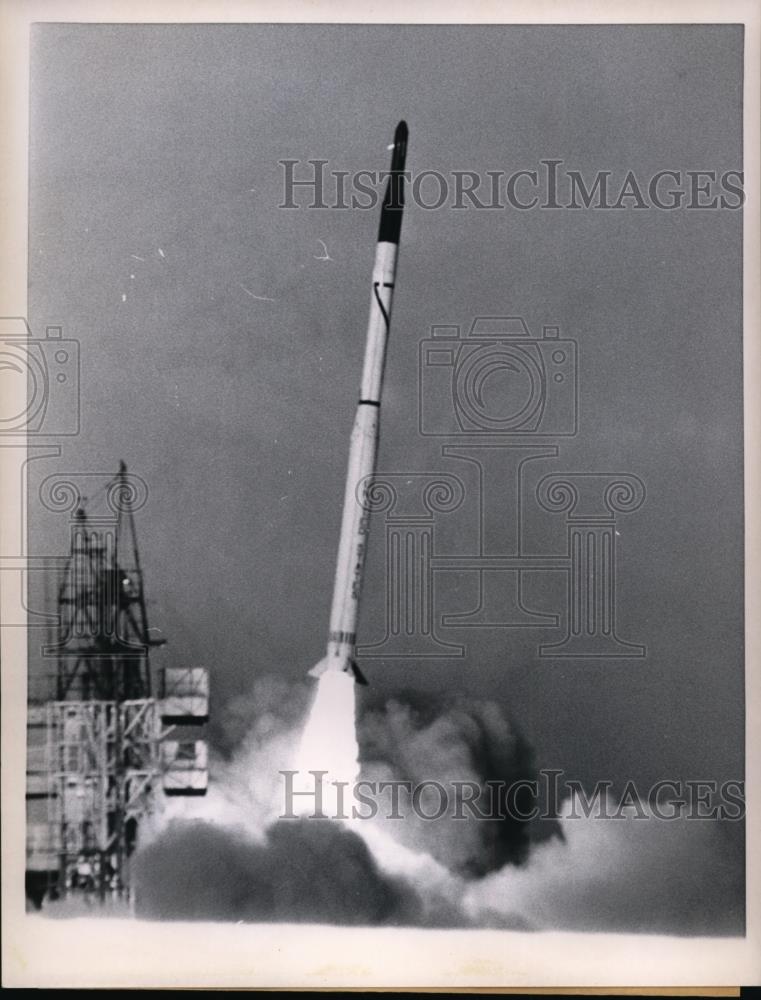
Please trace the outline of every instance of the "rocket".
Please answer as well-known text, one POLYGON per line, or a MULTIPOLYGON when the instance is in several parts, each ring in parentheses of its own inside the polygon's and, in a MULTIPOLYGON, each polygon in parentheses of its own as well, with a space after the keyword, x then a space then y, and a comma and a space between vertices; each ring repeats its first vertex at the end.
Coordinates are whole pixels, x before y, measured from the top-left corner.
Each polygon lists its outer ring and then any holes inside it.
POLYGON ((371 296, 361 388, 351 438, 326 656, 308 672, 315 678, 329 671, 350 673, 357 683, 367 684, 355 661, 356 634, 366 552, 369 515, 362 503, 361 487, 375 471, 378 451, 380 408, 387 342, 389 333, 404 200, 403 191, 408 128, 402 120, 395 130, 391 167, 382 207, 372 280, 371 296))

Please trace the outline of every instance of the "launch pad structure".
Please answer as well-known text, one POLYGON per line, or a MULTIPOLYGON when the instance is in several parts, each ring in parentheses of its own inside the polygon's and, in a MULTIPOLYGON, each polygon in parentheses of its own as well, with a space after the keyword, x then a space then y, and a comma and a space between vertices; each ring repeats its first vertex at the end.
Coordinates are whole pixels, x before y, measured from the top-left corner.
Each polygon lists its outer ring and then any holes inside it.
POLYGON ((103 900, 131 895, 130 861, 135 850, 142 821, 160 805, 161 796, 205 794, 208 782, 208 750, 199 730, 208 719, 208 672, 202 667, 154 669, 150 661, 150 650, 165 644, 164 638, 151 638, 143 577, 126 465, 122 462, 115 478, 105 487, 113 494, 116 517, 90 519, 83 505, 77 509, 71 527, 70 551, 57 590, 58 636, 43 648, 43 656, 55 660, 54 692, 48 701, 27 706, 27 896, 37 909, 44 901, 81 893, 103 900))
MULTIPOLYGON (((148 654, 165 640, 151 638, 127 467, 122 462, 115 478, 106 485, 116 517, 95 522, 80 505, 72 522, 70 551, 58 592, 59 640, 43 648, 43 654, 57 661, 55 696, 44 705, 30 706, 27 799, 27 891, 34 904, 80 890, 106 895, 130 895, 130 865, 141 823, 157 804, 157 796, 205 794, 208 780, 207 743, 196 737, 198 726, 208 720, 208 675, 204 667, 166 668, 160 673, 159 696, 148 654), (192 738, 177 739, 177 731, 192 727, 192 738)), ((337 560, 325 657, 308 672, 317 678, 327 673, 348 673, 357 683, 366 683, 355 662, 356 635, 366 553, 366 514, 357 491, 375 472, 378 452, 381 400, 402 223, 408 126, 401 120, 395 129, 388 183, 382 204, 373 271, 363 370, 351 439, 337 560)))

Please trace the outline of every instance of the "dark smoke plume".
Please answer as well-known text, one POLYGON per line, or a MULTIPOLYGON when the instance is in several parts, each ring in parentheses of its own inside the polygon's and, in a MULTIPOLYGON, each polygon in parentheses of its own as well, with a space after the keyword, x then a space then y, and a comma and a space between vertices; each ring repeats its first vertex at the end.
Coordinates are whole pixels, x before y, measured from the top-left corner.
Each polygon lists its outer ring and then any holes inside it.
POLYGON ((354 925, 421 924, 424 919, 414 890, 380 872, 363 840, 337 822, 304 820, 273 823, 263 843, 251 842, 242 831, 226 829, 203 822, 172 822, 159 839, 138 853, 135 864, 136 915, 147 919, 314 922, 354 925))
MULTIPOLYGON (((488 812, 490 792, 486 782, 502 782, 507 787, 520 780, 536 778, 532 749, 509 721, 502 707, 494 701, 480 701, 462 696, 442 698, 416 692, 406 692, 384 703, 366 707, 357 725, 363 778, 370 780, 404 780, 416 785, 425 781, 439 781, 453 800, 457 792, 452 782, 471 781, 484 789, 476 801, 483 812, 488 812)), ((421 819, 402 806, 403 821, 391 821, 394 836, 408 847, 426 852, 452 871, 467 877, 479 877, 509 864, 522 864, 528 857, 531 846, 530 826, 516 814, 527 814, 534 804, 527 789, 523 789, 512 803, 512 816, 499 820, 451 819, 455 802, 439 820, 421 819)), ((438 792, 432 791, 429 806, 423 797, 424 809, 433 815, 439 800, 438 792)), ((559 833, 559 825, 549 820, 546 832, 559 833)), ((504 794, 500 795, 502 812, 506 812, 504 794)))

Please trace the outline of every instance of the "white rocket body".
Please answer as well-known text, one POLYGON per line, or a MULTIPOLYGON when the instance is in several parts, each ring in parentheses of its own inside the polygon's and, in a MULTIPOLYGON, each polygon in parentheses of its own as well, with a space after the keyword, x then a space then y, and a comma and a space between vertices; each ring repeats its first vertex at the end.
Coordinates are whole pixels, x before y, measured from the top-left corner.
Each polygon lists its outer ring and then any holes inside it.
MULTIPOLYGON (((402 210, 400 191, 396 207, 389 206, 390 181, 384 204, 372 278, 372 289, 361 388, 351 438, 326 656, 309 673, 317 678, 327 671, 350 672, 359 683, 366 683, 354 660, 357 630, 370 516, 364 498, 364 489, 375 471, 378 450, 381 396, 393 298, 402 210)), ((392 173, 403 170, 407 133, 406 125, 401 122, 396 131, 392 173)))

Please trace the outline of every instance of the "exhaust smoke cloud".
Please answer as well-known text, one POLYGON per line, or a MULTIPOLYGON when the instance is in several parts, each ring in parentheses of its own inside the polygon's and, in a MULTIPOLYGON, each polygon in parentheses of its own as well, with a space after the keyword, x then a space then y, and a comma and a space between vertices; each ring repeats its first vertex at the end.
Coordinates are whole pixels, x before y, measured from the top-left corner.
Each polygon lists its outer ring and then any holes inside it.
POLYGON ((369 703, 355 720, 356 686, 348 673, 327 672, 317 684, 286 685, 281 679, 259 678, 249 698, 234 701, 230 731, 247 718, 249 723, 231 757, 212 759, 209 792, 205 799, 173 800, 143 833, 143 842, 134 862, 136 916, 151 919, 311 922, 364 925, 495 927, 517 929, 607 930, 715 934, 742 933, 743 842, 741 824, 634 819, 573 819, 567 801, 558 820, 542 820, 542 830, 517 819, 423 819, 401 801, 401 818, 351 819, 351 800, 344 807, 349 819, 314 818, 314 770, 325 771, 323 811, 330 818, 338 810, 330 781, 439 781, 448 788, 459 781, 511 783, 536 776, 532 751, 499 703, 461 697, 444 701, 409 693, 369 703), (298 771, 293 788, 311 792, 292 803, 298 819, 286 819, 283 771, 298 771), (703 891, 707 880, 720 889, 708 898, 703 891))

